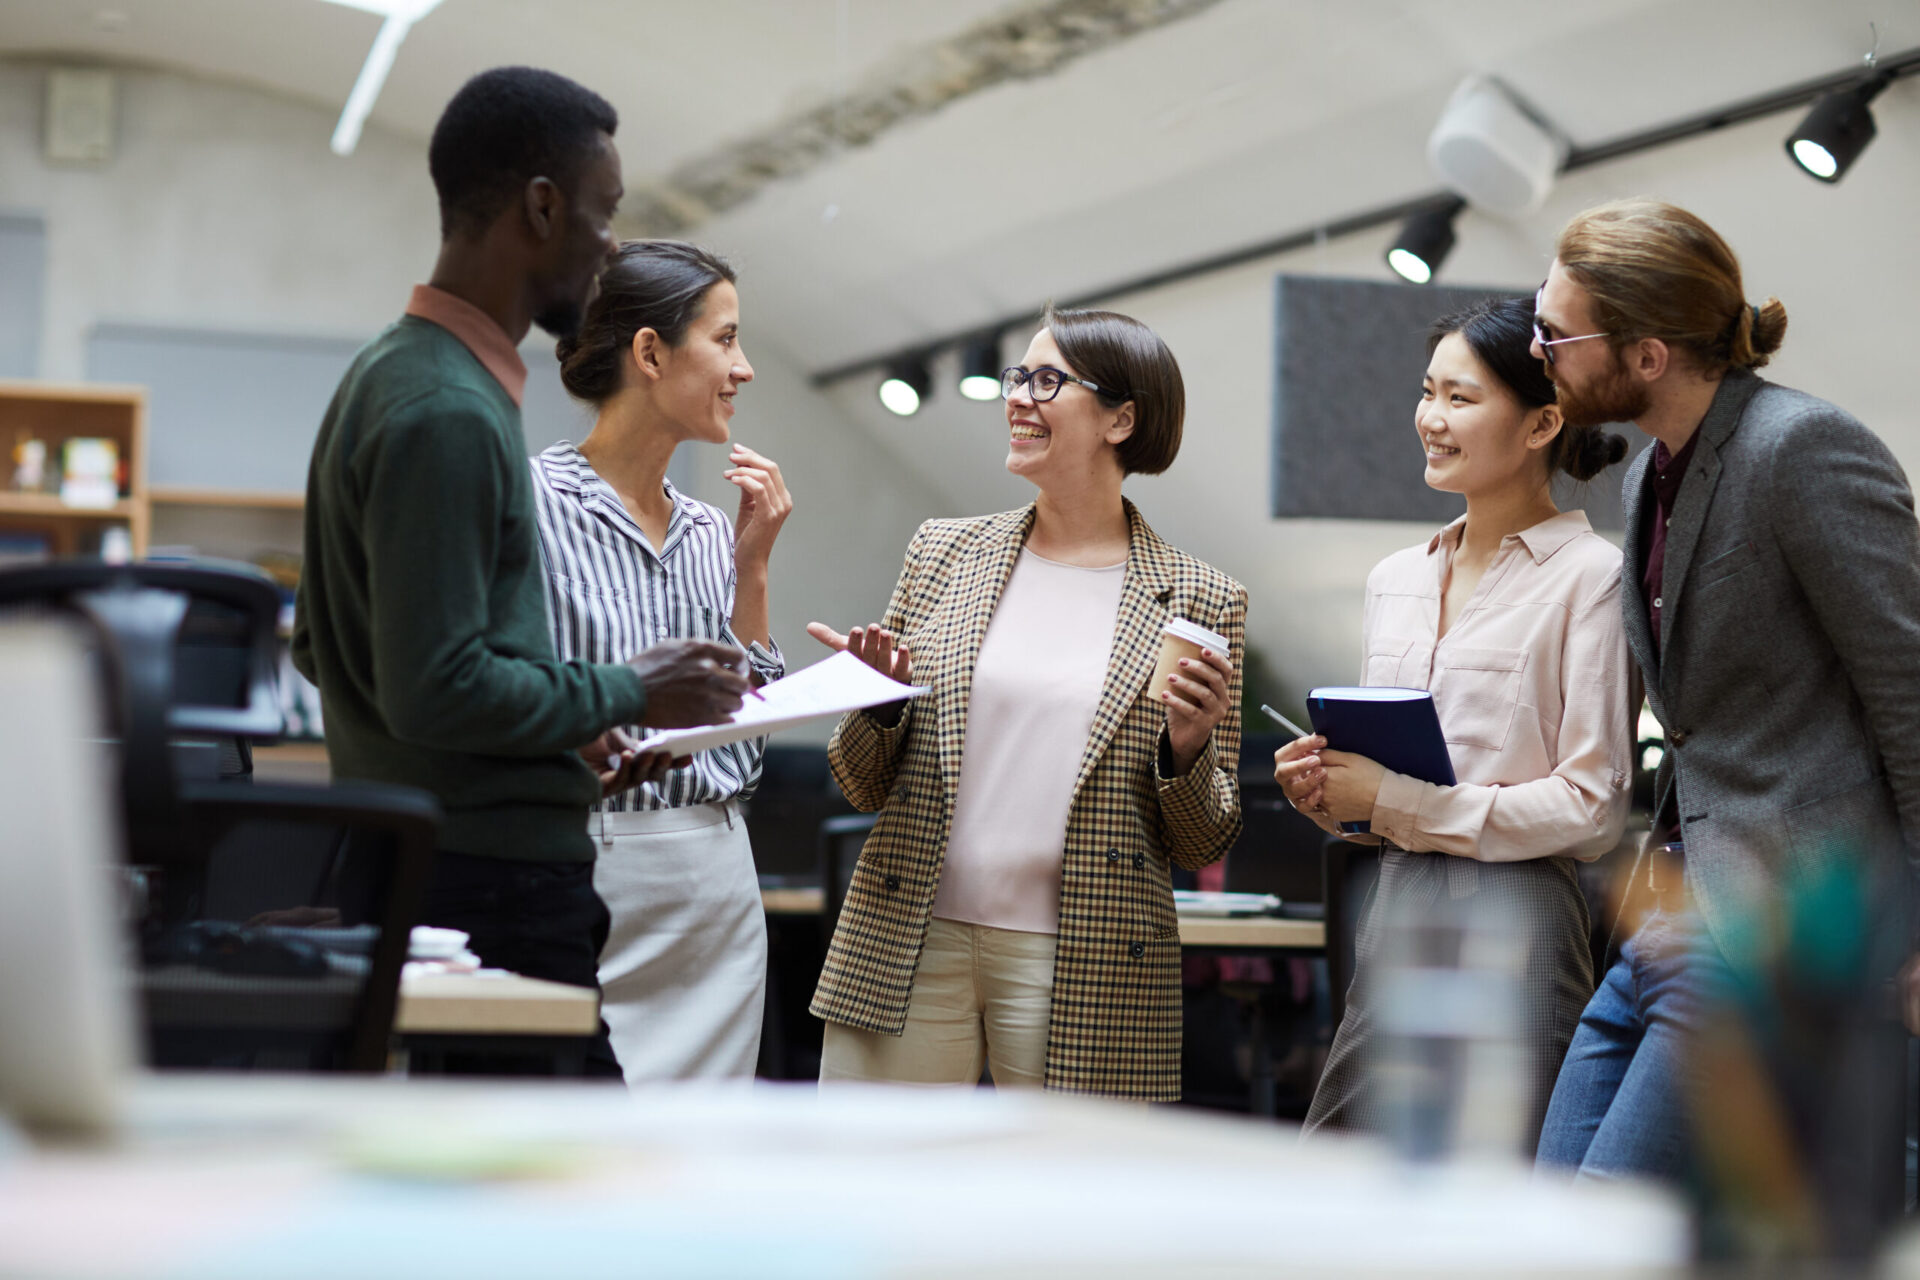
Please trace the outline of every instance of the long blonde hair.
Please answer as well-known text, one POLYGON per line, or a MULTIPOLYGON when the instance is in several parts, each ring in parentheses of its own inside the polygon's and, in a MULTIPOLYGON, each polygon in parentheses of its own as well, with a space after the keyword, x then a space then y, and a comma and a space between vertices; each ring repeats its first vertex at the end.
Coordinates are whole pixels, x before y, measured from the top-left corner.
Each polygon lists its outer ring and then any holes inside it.
POLYGON ((1555 253, 1564 270, 1591 296, 1593 319, 1615 347, 1650 337, 1687 352, 1707 375, 1719 375, 1731 367, 1754 369, 1764 366, 1782 344, 1787 324, 1786 308, 1773 296, 1757 307, 1746 303, 1738 259, 1726 242, 1700 218, 1674 205, 1647 198, 1632 198, 1601 205, 1576 215, 1561 232, 1555 253))

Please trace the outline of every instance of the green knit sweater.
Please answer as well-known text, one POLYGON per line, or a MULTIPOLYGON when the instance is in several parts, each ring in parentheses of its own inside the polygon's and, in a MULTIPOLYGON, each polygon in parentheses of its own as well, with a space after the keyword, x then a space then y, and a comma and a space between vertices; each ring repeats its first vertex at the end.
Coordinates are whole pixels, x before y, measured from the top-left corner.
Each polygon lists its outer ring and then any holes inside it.
POLYGON ((585 818, 599 794, 593 774, 573 752, 610 726, 643 721, 642 680, 628 667, 556 661, 549 631, 537 531, 519 410, 501 386, 455 336, 427 320, 406 316, 359 351, 324 417, 311 462, 305 513, 305 557, 293 638, 293 663, 320 688, 329 755, 335 776, 409 784, 433 792, 446 811, 439 847, 464 853, 535 861, 588 861, 594 856, 585 818))

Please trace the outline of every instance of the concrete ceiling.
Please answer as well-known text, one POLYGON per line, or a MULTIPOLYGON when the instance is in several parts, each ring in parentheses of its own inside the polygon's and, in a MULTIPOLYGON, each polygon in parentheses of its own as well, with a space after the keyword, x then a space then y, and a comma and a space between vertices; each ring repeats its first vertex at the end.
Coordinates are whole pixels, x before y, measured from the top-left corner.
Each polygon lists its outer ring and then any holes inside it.
MULTIPOLYGON (((1856 62, 1876 20, 1888 52, 1920 44, 1917 0, 1338 0, 1228 0, 1085 57, 1044 78, 1002 83, 899 126, 697 227, 690 234, 739 260, 750 320, 808 368, 830 366, 1176 263, 1431 190, 1424 139, 1449 91, 1469 71, 1502 75, 1578 143, 1590 143, 1856 62)), ((982 20, 1037 4, 966 0, 447 0, 407 37, 370 125, 424 139, 448 95, 473 71, 511 61, 551 66, 601 90, 618 106, 629 186, 644 183, 826 100, 982 20)), ((337 109, 351 87, 380 20, 321 0, 6 0, 0 11, 0 54, 130 60, 258 85, 337 109)))

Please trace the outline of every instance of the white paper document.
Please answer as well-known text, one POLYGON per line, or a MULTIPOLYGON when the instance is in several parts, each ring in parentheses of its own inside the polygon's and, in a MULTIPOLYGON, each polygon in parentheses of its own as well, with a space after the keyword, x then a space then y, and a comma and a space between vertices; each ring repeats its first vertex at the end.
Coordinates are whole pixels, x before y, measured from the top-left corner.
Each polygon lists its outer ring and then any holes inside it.
POLYGON ((640 752, 670 750, 677 756, 689 755, 727 743, 760 736, 815 719, 915 697, 927 691, 925 686, 907 686, 884 676, 844 650, 805 669, 760 688, 757 697, 749 695, 730 721, 712 726, 667 730, 652 734, 638 744, 640 752))

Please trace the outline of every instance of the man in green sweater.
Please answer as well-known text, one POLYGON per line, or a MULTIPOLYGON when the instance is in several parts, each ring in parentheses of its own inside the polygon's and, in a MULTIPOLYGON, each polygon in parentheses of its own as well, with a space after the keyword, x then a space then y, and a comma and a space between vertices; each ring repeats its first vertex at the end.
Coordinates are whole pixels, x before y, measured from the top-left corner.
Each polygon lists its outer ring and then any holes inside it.
MULTIPOLYGON (((747 686, 739 650, 702 641, 667 641, 618 666, 557 661, 551 644, 520 408, 527 373, 516 349, 532 323, 559 336, 577 328, 614 241, 610 224, 622 191, 612 106, 570 79, 528 68, 503 68, 474 77, 450 101, 430 141, 429 162, 441 206, 442 244, 430 285, 416 287, 404 316, 359 352, 330 404, 312 454, 305 516, 305 557, 293 642, 294 664, 319 687, 334 775, 407 784, 433 792, 445 810, 424 921, 467 931, 485 963, 576 985, 593 986, 608 915, 593 890, 588 811, 603 793, 665 772, 666 758, 638 760, 612 726, 639 723, 661 728, 721 722, 738 708, 747 686)), ((596 1069, 617 1071, 604 1047, 592 1056, 596 1069)))

